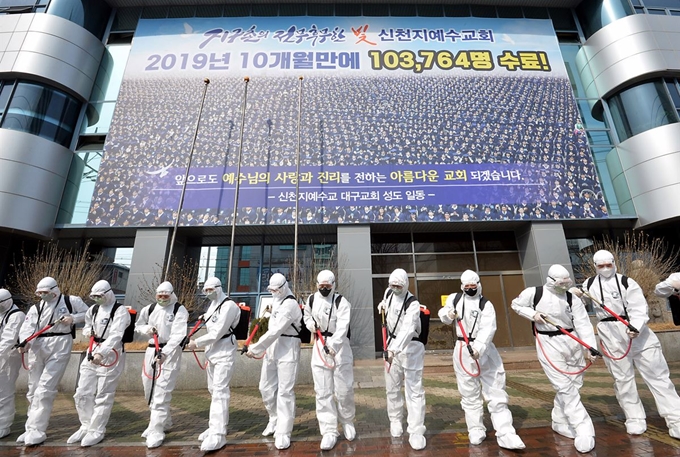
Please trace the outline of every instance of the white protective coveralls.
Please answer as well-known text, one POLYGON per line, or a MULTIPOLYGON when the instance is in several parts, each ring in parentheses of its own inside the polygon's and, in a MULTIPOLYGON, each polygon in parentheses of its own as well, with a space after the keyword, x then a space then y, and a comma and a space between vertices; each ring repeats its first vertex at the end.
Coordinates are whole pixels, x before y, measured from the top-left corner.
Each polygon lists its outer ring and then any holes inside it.
POLYGON ((528 288, 512 301, 512 307, 519 315, 535 322, 537 332, 536 343, 538 359, 545 373, 556 392, 552 414, 552 429, 563 436, 574 439, 574 446, 581 453, 590 452, 595 447, 595 433, 592 421, 581 400, 579 391, 583 384, 583 374, 567 374, 560 372, 575 373, 585 367, 584 347, 572 338, 557 331, 555 327, 545 322, 540 315, 545 315, 550 320, 566 330, 573 329, 573 333, 591 347, 596 347, 596 339, 584 304, 577 296, 571 295, 572 304, 569 306, 566 293, 572 284, 568 270, 560 265, 552 265, 549 270, 547 280, 540 300, 534 309, 535 286, 528 288), (545 335, 540 332, 550 332, 545 335))
POLYGON ((164 432, 172 426, 172 422, 170 414, 170 406, 172 395, 181 366, 182 349, 180 345, 187 333, 188 312, 184 306, 179 303, 176 314, 174 310, 178 300, 171 284, 166 281, 159 285, 156 292, 157 304, 148 305, 141 310, 136 321, 135 331, 148 337, 148 347, 145 354, 142 376, 145 398, 148 402, 151 391, 151 387, 154 383, 153 396, 150 405, 150 420, 149 425, 142 435, 146 442, 148 448, 154 448, 161 445, 165 436, 164 432), (158 377, 154 382, 152 363, 155 357, 155 348, 152 329, 156 329, 161 347, 161 357, 160 364, 156 364, 156 373, 158 377), (150 312, 152 305, 154 309, 150 312))
POLYGON ((670 297, 672 295, 680 296, 680 273, 672 273, 666 280, 662 281, 656 285, 655 290, 655 295, 666 298, 670 297))
POLYGON ((425 393, 423 385, 424 345, 416 339, 421 330, 420 315, 420 304, 416 298, 404 311, 403 305, 412 295, 408 290, 409 282, 407 272, 402 269, 395 269, 389 277, 389 287, 385 292, 382 300, 378 306, 379 313, 384 309, 386 314, 387 336, 387 349, 391 363, 390 369, 385 375, 388 415, 390 422, 390 432, 393 437, 399 437, 403 432, 402 424, 404 400, 401 389, 403 384, 405 393, 409 442, 412 448, 418 450, 423 449, 426 445, 424 420, 426 405, 425 393))
POLYGON ((24 340, 48 325, 60 321, 47 331, 27 344, 23 350, 31 349, 27 354, 27 365, 29 366, 27 399, 29 404, 25 432, 17 438, 17 443, 24 443, 28 445, 36 445, 45 441, 47 428, 58 386, 69 362, 73 341, 71 326, 76 323, 83 323, 88 307, 80 297, 69 296, 73 313, 70 312, 55 279, 46 276, 37 285, 36 294, 42 298, 38 304, 30 307, 20 331, 20 341, 24 340))
POLYGON ((205 356, 208 361, 206 371, 208 389, 212 396, 209 417, 208 429, 199 436, 202 451, 210 451, 222 448, 226 443, 227 428, 229 421, 230 383, 235 367, 235 358, 238 347, 234 331, 240 320, 241 311, 237 304, 224 293, 221 282, 217 277, 211 277, 205 281, 203 291, 212 302, 203 316, 205 320, 206 334, 189 342, 187 347, 192 350, 196 348, 205 348, 205 356))
MULTIPOLYGON (((617 273, 613 255, 609 251, 601 250, 594 254, 593 259, 598 273, 587 292, 590 296, 621 316, 639 331, 639 335, 631 331, 594 302, 593 307, 600 322, 597 324, 598 334, 607 354, 617 358, 622 356, 627 350, 630 342, 630 351, 622 360, 613 360, 605 355, 605 363, 614 380, 614 387, 617 399, 626 417, 626 425, 627 433, 635 435, 644 433, 646 429, 646 415, 638 393, 635 378, 636 367, 654 397, 659 414, 664 418, 669 429, 670 436, 680 439, 680 399, 670 378, 670 373, 658 338, 648 327, 648 305, 640 287, 633 279, 627 278, 628 288, 622 282, 622 275, 617 273)), ((588 279, 583 283, 583 290, 587 289, 588 279)))
POLYGON ((269 415, 269 422, 263 433, 264 437, 275 433, 275 445, 277 449, 287 449, 290 445, 290 436, 292 432, 295 415, 295 394, 294 389, 300 356, 300 340, 298 336, 301 329, 302 312, 296 298, 288 298, 292 293, 284 276, 277 272, 270 279, 268 289, 273 295, 272 309, 267 332, 261 336, 257 343, 251 344, 247 353, 249 357, 259 356, 266 351, 263 361, 259 386, 264 405, 269 415))
POLYGON ((676 326, 680 324, 680 273, 676 272, 669 275, 669 276, 666 280, 662 281, 656 285, 654 292, 657 296, 668 299, 668 304, 671 310, 673 318, 673 322, 676 326))
POLYGON ((304 310, 304 322, 314 337, 318 325, 330 354, 326 354, 320 340, 315 340, 311 363, 316 397, 316 411, 322 437, 321 450, 332 449, 337 441, 338 431, 338 422, 342 424, 345 437, 351 442, 357 434, 354 427, 355 407, 353 384, 353 355, 347 335, 349 329, 351 306, 347 299, 336 293, 334 274, 328 270, 322 270, 317 277, 317 285, 318 291, 314 293, 311 307, 308 297, 304 310), (336 304, 338 297, 340 301, 336 304))
POLYGON ((468 270, 461 275, 461 294, 454 293, 448 296, 444 307, 439 310, 438 314, 443 324, 454 325, 458 337, 453 353, 453 364, 456 375, 458 389, 461 395, 461 406, 464 411, 471 444, 480 444, 486 436, 486 428, 483 423, 483 403, 486 399, 499 446, 508 449, 524 449, 525 445, 515 431, 512 415, 508 407, 508 396, 506 392, 506 377, 503 363, 499 353, 492 341, 497 328, 495 308, 490 301, 486 301, 481 311, 482 288, 479 276, 474 271, 468 270), (466 346, 456 319, 460 320, 479 364, 479 369, 466 346), (457 294, 460 298, 454 307, 454 302, 457 294))
POLYGON ((87 338, 95 337, 92 353, 94 360, 83 359, 80 366, 80 374, 74 400, 81 426, 66 442, 70 444, 81 442, 81 446, 91 446, 98 443, 103 439, 114 402, 115 391, 121 375, 124 371, 126 357, 123 348, 122 337, 131 320, 128 310, 122 305, 117 308, 115 315, 110 315, 117 300, 108 281, 100 280, 92 288, 90 294, 96 305, 89 308, 85 315, 85 323, 82 334, 87 338), (97 314, 93 316, 93 310, 97 304, 97 314), (101 365, 110 365, 115 362, 114 366, 106 367, 101 365))
POLYGON ((21 356, 18 351, 13 350, 15 345, 18 341, 21 326, 25 319, 25 315, 13 302, 10 292, 6 289, 0 289, 0 439, 10 434, 10 430, 15 414, 15 386, 21 366, 21 356))

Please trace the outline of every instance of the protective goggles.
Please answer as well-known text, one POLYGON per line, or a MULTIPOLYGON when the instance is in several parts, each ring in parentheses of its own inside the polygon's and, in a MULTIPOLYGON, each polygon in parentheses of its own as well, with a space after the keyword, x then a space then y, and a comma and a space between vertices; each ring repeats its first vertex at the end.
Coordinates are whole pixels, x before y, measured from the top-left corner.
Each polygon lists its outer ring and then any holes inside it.
POLYGON ((157 293, 156 296, 159 299, 169 299, 171 296, 171 294, 162 292, 164 293, 157 293))
POLYGON ((113 289, 108 289, 108 290, 101 293, 92 293, 88 296, 92 299, 96 299, 101 298, 107 293, 113 289))
POLYGON ((42 289, 40 290, 36 290, 36 295, 40 297, 46 295, 50 293, 49 291, 50 291, 57 287, 57 285, 55 285, 46 290, 42 289))
POLYGON ((398 284, 391 284, 390 283, 389 288, 397 291, 401 291, 403 288, 403 286, 398 284))
POLYGON ((607 268, 611 268, 613 267, 613 263, 609 262, 610 263, 604 263, 596 264, 596 268, 599 269, 607 268))
POLYGON ((462 287, 466 290, 476 290, 478 286, 477 286, 476 282, 475 284, 467 284, 462 287))
POLYGON ((332 290, 332 287, 334 287, 330 284, 319 284, 318 287, 319 290, 328 290, 328 291, 332 290))
POLYGON ((558 278, 548 277, 554 281, 555 286, 562 287, 569 287, 573 285, 573 281, 569 278, 558 278))

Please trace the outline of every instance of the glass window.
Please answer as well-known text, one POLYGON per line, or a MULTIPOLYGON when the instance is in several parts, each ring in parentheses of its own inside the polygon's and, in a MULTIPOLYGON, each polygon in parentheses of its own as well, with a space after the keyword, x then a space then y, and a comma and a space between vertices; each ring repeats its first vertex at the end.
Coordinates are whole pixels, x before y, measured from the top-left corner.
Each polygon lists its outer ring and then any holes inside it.
POLYGON ((128 58, 131 46, 125 43, 124 45, 108 45, 102 60, 86 113, 86 118, 82 126, 81 134, 103 134, 108 133, 128 58))
POLYGON ((142 19, 159 19, 166 18, 168 13, 168 7, 164 6, 158 6, 154 7, 144 7, 142 13, 142 19))
POLYGON ((196 17, 200 17, 204 18, 211 17, 222 17, 223 13, 223 5, 202 5, 196 7, 196 17))
POLYGON ((498 18, 523 18, 524 16, 523 12, 521 7, 517 7, 497 6, 498 18))
POLYGON ((522 7, 526 18, 539 19, 550 19, 547 8, 539 7, 522 7))
POLYGON ((474 17, 493 18, 497 17, 496 10, 495 6, 485 5, 471 5, 470 7, 471 11, 471 15, 474 17))
POLYGON ((517 251, 516 239, 513 232, 495 232, 474 232, 474 238, 475 248, 477 252, 484 251, 517 251))
POLYGON ((371 252, 375 254, 408 253, 412 252, 411 239, 410 234, 406 233, 407 234, 373 234, 372 239, 371 252))
MULTIPOLYGON (((644 3, 647 7, 664 7, 680 9, 680 0, 645 0, 644 3)), ((635 4, 640 4, 640 1, 632 3, 635 4)))
POLYGON ((307 5, 307 14, 310 16, 333 16, 335 12, 334 4, 311 3, 307 5))
POLYGON ((11 94, 12 90, 14 86, 14 81, 0 81, 0 120, 1 120, 11 94))
POLYGON ((383 17, 390 15, 389 9, 390 11, 389 5, 385 4, 363 4, 363 15, 371 17, 383 17))
POLYGON ((250 5, 246 4, 227 4, 224 8, 224 17, 246 17, 251 15, 250 10, 250 5))
POLYGON ((581 119, 587 129, 606 129, 607 127, 606 123, 602 120, 596 119, 591 113, 591 106, 590 102, 586 99, 578 99, 577 101, 579 112, 581 116, 581 119))
POLYGON ((361 4, 336 4, 335 6, 336 16, 362 16, 361 8, 361 4))
POLYGON ((678 122, 678 114, 671 98, 662 80, 657 80, 640 84, 624 90, 607 100, 615 128, 620 140, 623 141, 639 133, 667 124, 678 122))
POLYGON ((122 8, 117 10, 114 19, 111 30, 111 32, 134 32, 137 26, 142 10, 142 8, 122 8))
POLYGON ((299 4, 281 4, 279 8, 279 16, 303 16, 307 14, 306 9, 306 4, 302 3, 303 4, 297 3, 299 4))
POLYGON ((61 17, 81 26, 100 39, 103 37, 112 10, 104 0, 82 0, 78 1, 72 0, 51 0, 46 13, 52 15, 61 17))
POLYGON ((665 9, 656 9, 648 8, 647 10, 648 14, 653 15, 665 15, 667 14, 665 9))
MULTIPOLYGON (((569 44, 560 42, 560 49, 571 84, 573 92, 577 98, 586 96, 585 90, 583 86, 576 62, 576 56, 580 49, 580 44, 569 44)), ((587 112, 589 113, 590 109, 588 108, 587 112)))
POLYGON ((372 270, 374 274, 389 274, 397 268, 401 268, 409 273, 413 273, 413 260, 411 254, 407 255, 373 255, 371 260, 372 264, 372 270))
MULTIPOLYGON (((96 143, 85 145, 77 149, 76 153, 84 163, 84 169, 80 181, 73 211, 73 215, 71 221, 64 221, 65 223, 78 224, 86 224, 90 210, 96 216, 94 220, 96 225, 101 225, 105 224, 104 217, 109 211, 99 207, 101 203, 97 202, 92 203, 92 210, 90 207, 94 191, 103 152, 103 141, 96 143)), ((132 211, 132 208, 126 208, 122 206, 119 208, 124 211, 132 211)))
POLYGON ((444 5, 444 13, 446 17, 470 17, 470 7, 467 5, 444 5))
POLYGON ((588 2, 581 2, 576 9, 577 16, 585 37, 587 39, 603 27, 621 18, 634 14, 632 7, 626 0, 595 0, 588 2))
POLYGON ((414 249, 416 253, 421 252, 473 252, 473 246, 471 233, 467 232, 457 233, 418 233, 414 234, 414 249))
POLYGON ((397 17, 413 17, 417 15, 417 10, 415 4, 390 4, 390 15, 397 17))
POLYGON ((168 18, 185 18, 194 17, 197 9, 193 6, 170 6, 168 13, 168 18))
POLYGON ((441 5, 430 5, 420 4, 417 5, 418 15, 424 17, 441 17, 445 14, 441 5))
POLYGON ((418 254, 415 257, 417 274, 428 273, 451 272, 462 272, 468 269, 476 270, 475 257, 473 253, 467 254, 418 254))
POLYGON ((278 4, 252 4, 252 15, 254 16, 269 17, 278 16, 278 4))
POLYGON ((34 83, 24 82, 19 82, 8 106, 7 111, 3 119, 1 127, 31 133, 55 142, 69 148, 73 135, 73 127, 76 123, 81 105, 76 99, 61 91, 34 83))
POLYGON ((556 30, 571 31, 577 31, 577 26, 571 9, 565 9, 549 8, 549 13, 553 23, 553 25, 556 30))
POLYGON ((511 252, 509 253, 479 253, 477 257, 480 272, 485 271, 498 271, 521 270, 521 266, 518 252, 511 252))

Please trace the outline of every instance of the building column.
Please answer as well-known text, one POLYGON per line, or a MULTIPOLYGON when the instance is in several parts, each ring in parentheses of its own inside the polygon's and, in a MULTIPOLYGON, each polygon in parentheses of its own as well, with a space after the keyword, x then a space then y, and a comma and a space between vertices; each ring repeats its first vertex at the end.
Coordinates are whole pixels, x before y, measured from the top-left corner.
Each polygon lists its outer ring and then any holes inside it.
POLYGON ((517 230, 516 237, 526 287, 539 286, 544 284, 550 267, 555 264, 559 264, 565 267, 573 277, 573 272, 563 227, 561 222, 531 222, 527 229, 517 230))
POLYGON ((338 278, 337 283, 339 292, 345 296, 351 304, 351 337, 350 341, 355 359, 371 359, 375 358, 372 291, 372 283, 370 229, 369 225, 337 225, 338 278))
POLYGON ((166 252, 169 246, 171 234, 171 228, 155 228, 151 229, 137 229, 126 291, 125 304, 138 310, 149 304, 148 295, 153 295, 156 288, 159 284, 166 265, 166 252))

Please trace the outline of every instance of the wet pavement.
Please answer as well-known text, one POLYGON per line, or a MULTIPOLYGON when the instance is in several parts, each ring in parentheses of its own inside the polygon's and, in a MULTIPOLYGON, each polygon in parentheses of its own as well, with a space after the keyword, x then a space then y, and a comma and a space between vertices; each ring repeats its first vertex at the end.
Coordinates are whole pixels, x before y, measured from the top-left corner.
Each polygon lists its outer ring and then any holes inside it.
MULTIPOLYGON (((297 410, 291 447, 284 451, 275 450, 273 439, 260 437, 268 419, 257 387, 233 388, 227 447, 208 455, 256 456, 261 455, 300 456, 422 456, 463 455, 476 457, 489 456, 581 456, 573 447, 573 441, 553 433, 550 427, 550 413, 554 394, 542 371, 536 368, 517 368, 506 362, 508 392, 515 426, 528 448, 522 451, 510 451, 498 448, 487 413, 485 419, 489 437, 479 446, 469 445, 455 377, 450 366, 428 366, 424 380, 427 404, 426 421, 428 445, 425 450, 415 451, 410 448, 407 435, 399 439, 390 438, 380 361, 355 366, 356 387, 355 392, 357 411, 356 418, 357 440, 348 443, 341 435, 334 450, 321 452, 312 385, 296 386, 297 410)), ((141 392, 118 392, 104 442, 91 448, 66 445, 66 439, 79 427, 71 393, 61 392, 57 398, 48 431, 48 439, 43 445, 35 447, 18 446, 13 442, 21 432, 25 421, 26 401, 22 393, 17 395, 17 416, 10 435, 0 441, 0 456, 101 456, 109 457, 139 455, 163 457, 201 455, 197 437, 207 426, 210 397, 206 390, 175 391, 172 403, 173 426, 167 434, 165 444, 159 449, 147 450, 140 435, 148 423, 148 410, 141 392)), ((626 435, 622 413, 615 398, 610 376, 601 360, 586 372, 582 396, 596 428, 596 447, 588 456, 680 456, 680 441, 669 437, 664 421, 659 417, 651 394, 638 376, 638 386, 648 417, 648 431, 640 436, 626 435)), ((676 385, 680 380, 680 362, 670 363, 672 377, 676 385)))

